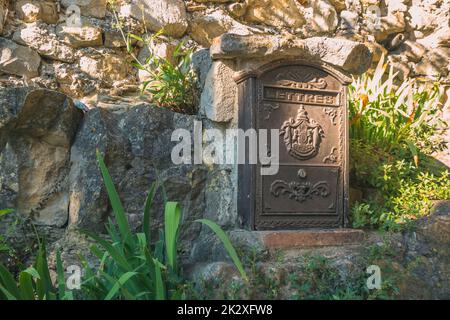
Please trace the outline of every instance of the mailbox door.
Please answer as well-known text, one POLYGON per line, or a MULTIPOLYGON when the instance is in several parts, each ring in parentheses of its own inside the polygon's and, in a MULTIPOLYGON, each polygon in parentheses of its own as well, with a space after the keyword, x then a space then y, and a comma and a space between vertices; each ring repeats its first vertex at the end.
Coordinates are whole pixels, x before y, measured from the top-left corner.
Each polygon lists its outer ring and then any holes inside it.
MULTIPOLYGON (((264 73, 256 79, 256 100, 254 116, 254 125, 256 129, 279 129, 279 169, 276 175, 262 175, 259 163, 255 169, 254 216, 253 223, 255 229, 289 229, 338 227, 343 226, 345 206, 347 195, 344 187, 346 183, 347 139, 347 127, 346 88, 337 78, 326 71, 314 66, 300 65, 283 65, 264 73)), ((268 149, 271 150, 270 139, 268 139, 268 149)))

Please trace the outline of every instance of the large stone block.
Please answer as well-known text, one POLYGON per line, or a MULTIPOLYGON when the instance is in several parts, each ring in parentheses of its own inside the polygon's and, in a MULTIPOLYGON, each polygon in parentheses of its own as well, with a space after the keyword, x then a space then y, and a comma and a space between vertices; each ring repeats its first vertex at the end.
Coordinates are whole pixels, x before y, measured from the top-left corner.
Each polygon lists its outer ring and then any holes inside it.
POLYGON ((6 0, 0 0, 0 35, 1 35, 3 31, 3 28, 5 21, 6 14, 5 16, 6 8, 6 0))
POLYGON ((59 61, 72 63, 75 59, 75 51, 70 47, 59 41, 58 41, 54 27, 41 23, 34 23, 23 26, 17 29, 13 36, 13 40, 18 43, 29 47, 35 50, 41 55, 54 60, 59 60, 59 61))
MULTIPOLYGON (((173 164, 171 158, 172 147, 177 143, 170 140, 174 129, 185 129, 192 133, 195 116, 177 114, 166 109, 159 108, 146 104, 135 104, 119 103, 114 105, 101 103, 95 108, 88 112, 77 134, 71 151, 70 190, 70 226, 94 229, 103 229, 103 224, 111 213, 105 188, 97 163, 95 154, 97 149, 103 154, 133 229, 140 230, 145 199, 151 183, 157 180, 164 185, 168 198, 173 201, 178 201, 182 204, 184 221, 192 221, 203 216, 206 178, 206 171, 204 167, 187 164, 177 165, 173 164)), ((162 193, 158 190, 152 210, 152 228, 162 227, 164 206, 162 193)), ((182 233, 182 239, 196 239, 200 226, 194 226, 188 233, 182 233)))
POLYGON ((94 79, 101 80, 107 83, 111 83, 111 82, 125 79, 127 76, 128 66, 123 56, 117 54, 109 53, 100 53, 96 52, 94 53, 88 53, 81 56, 79 64, 80 66, 80 70, 84 72, 94 79))
POLYGON ((56 33, 59 39, 63 42, 75 48, 89 47, 102 46, 103 42, 102 29, 97 27, 91 26, 74 27, 70 27, 63 25, 59 25, 56 29, 56 33))
POLYGON ((62 7, 66 9, 72 5, 79 6, 81 15, 94 17, 99 18, 105 18, 106 12, 107 0, 61 0, 62 7))
POLYGON ((153 31, 159 31, 160 29, 164 29, 165 34, 176 38, 183 36, 188 26, 186 11, 184 2, 180 0, 132 0, 131 3, 122 5, 120 9, 120 15, 126 17, 131 17, 145 23, 146 27, 153 31))
POLYGON ((31 0, 18 0, 15 5, 15 9, 19 19, 20 19, 27 23, 37 22, 35 21, 41 20, 46 23, 53 24, 58 22, 59 16, 56 3, 53 1, 31 0))
POLYGON ((249 26, 244 25, 230 17, 225 11, 219 9, 205 15, 201 14, 196 15, 189 21, 189 34, 196 42, 200 43, 203 47, 208 48, 211 46, 213 39, 227 32, 235 34, 244 35, 252 34, 252 30, 249 26))
POLYGON ((252 23, 266 24, 270 26, 279 27, 297 28, 302 26, 306 21, 295 0, 248 0, 244 2, 246 6, 245 13, 242 17, 245 21, 252 23))
POLYGON ((205 84, 201 95, 200 104, 200 111, 210 119, 216 122, 228 122, 234 117, 235 109, 237 87, 233 80, 234 71, 230 67, 230 62, 226 63, 218 61, 214 61, 206 77, 205 84))
POLYGON ((0 71, 10 74, 32 78, 38 75, 38 70, 41 60, 40 55, 33 50, 25 46, 18 45, 12 41, 2 38, 0 38, 0 71))
MULTIPOLYGON (((82 112, 75 108, 69 97, 57 92, 43 89, 21 88, 12 88, 0 90, 0 140, 7 141, 17 158, 18 188, 15 207, 18 213, 26 217, 31 217, 36 224, 62 227, 67 223, 69 202, 68 191, 68 179, 70 152, 72 141, 82 116, 82 112)), ((1 177, 4 169, 2 166, 0 175, 1 177)), ((4 146, 0 146, 0 152, 4 146)))
POLYGON ((293 37, 289 37, 266 35, 258 35, 242 36, 226 33, 215 39, 211 48, 211 55, 213 59, 243 59, 265 58, 270 59, 293 58, 298 58, 309 59, 317 61, 323 61, 340 68, 348 72, 358 74, 362 73, 369 68, 371 61, 371 55, 370 51, 364 44, 344 39, 320 37, 315 37, 304 39, 293 37))

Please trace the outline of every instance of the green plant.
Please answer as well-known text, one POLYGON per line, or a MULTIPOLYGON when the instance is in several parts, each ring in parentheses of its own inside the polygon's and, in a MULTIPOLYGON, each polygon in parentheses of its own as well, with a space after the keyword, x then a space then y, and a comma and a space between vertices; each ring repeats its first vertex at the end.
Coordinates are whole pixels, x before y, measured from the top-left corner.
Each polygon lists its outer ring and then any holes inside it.
MULTIPOLYGON (((114 9, 114 3, 112 3, 113 13, 116 22, 116 26, 121 33, 126 45, 127 52, 133 60, 132 65, 138 69, 144 71, 148 76, 148 80, 143 81, 141 85, 141 94, 149 93, 151 98, 158 106, 168 108, 177 112, 193 114, 197 103, 198 97, 197 76, 192 66, 192 61, 193 49, 185 49, 185 42, 181 41, 175 47, 172 53, 167 57, 160 57, 153 49, 153 44, 161 40, 164 36, 164 29, 150 36, 140 36, 130 32, 126 33, 116 11, 114 9), (137 41, 147 48, 149 55, 144 62, 135 55, 133 43, 137 41)), ((145 35, 149 34, 144 21, 145 35)), ((172 42, 172 39, 167 39, 168 42, 172 42)))
POLYGON ((408 225, 411 221, 429 214, 433 200, 443 200, 450 199, 450 184, 449 173, 445 168, 434 165, 432 161, 423 155, 419 155, 420 159, 418 166, 410 160, 406 160, 395 154, 392 155, 381 151, 376 152, 372 147, 356 141, 351 141, 352 160, 353 166, 352 171, 358 187, 368 190, 363 201, 354 205, 351 211, 352 215, 352 222, 354 227, 361 227, 368 226, 385 229, 399 229, 408 225))
POLYGON ((364 199, 352 208, 353 227, 369 226, 386 229, 398 229, 408 225, 411 221, 428 214, 433 200, 450 199, 448 172, 444 168, 433 163, 427 155, 447 147, 442 137, 442 133, 447 124, 441 120, 442 112, 441 96, 442 88, 438 82, 431 84, 419 84, 417 80, 407 78, 399 87, 395 85, 397 78, 391 66, 387 72, 388 66, 382 58, 373 74, 366 74, 355 80, 349 89, 350 123, 350 139, 351 173, 353 182, 358 187, 366 190, 364 199))
POLYGON ((376 149, 389 153, 407 150, 412 154, 416 163, 419 150, 429 153, 445 148, 445 143, 438 135, 447 125, 442 119, 442 105, 440 101, 442 89, 438 81, 430 85, 425 83, 420 84, 417 79, 406 79, 398 88, 395 84, 397 80, 397 73, 394 73, 392 65, 387 72, 388 64, 384 63, 384 58, 382 56, 372 76, 367 73, 353 81, 349 88, 350 132, 351 139, 360 141, 371 146, 376 149))
POLYGON ((38 252, 34 266, 26 269, 20 272, 17 280, 4 265, 0 264, 0 300, 72 300, 73 296, 72 292, 66 288, 64 273, 61 257, 59 250, 56 251, 57 286, 53 284, 50 275, 45 245, 43 242, 40 242, 38 252))
POLYGON ((0 210, 0 216, 1 216, 14 212, 14 209, 4 209, 0 210))
MULTIPOLYGON (((109 239, 105 239, 95 234, 86 231, 85 233, 97 243, 91 247, 92 253, 100 259, 100 267, 96 273, 88 264, 83 257, 82 261, 87 273, 82 285, 85 297, 89 299, 143 299, 147 300, 156 299, 184 299, 188 285, 184 279, 177 261, 177 248, 181 219, 181 208, 177 202, 166 202, 164 217, 164 229, 159 231, 159 240, 153 245, 150 240, 150 222, 152 202, 157 189, 156 183, 152 184, 145 203, 143 228, 142 232, 133 234, 128 223, 124 210, 110 175, 101 155, 97 151, 97 158, 118 227, 110 220, 107 229, 109 239)), ((246 273, 238 256, 229 239, 220 227, 212 221, 201 219, 195 221, 208 227, 219 237, 243 278, 247 279, 246 273)))
MULTIPOLYGON (((10 246, 6 244, 5 238, 1 233, 0 235, 0 252, 8 252, 11 250, 10 246)), ((7 214, 14 212, 14 210, 12 209, 4 209, 0 210, 0 217, 1 217, 7 214)))

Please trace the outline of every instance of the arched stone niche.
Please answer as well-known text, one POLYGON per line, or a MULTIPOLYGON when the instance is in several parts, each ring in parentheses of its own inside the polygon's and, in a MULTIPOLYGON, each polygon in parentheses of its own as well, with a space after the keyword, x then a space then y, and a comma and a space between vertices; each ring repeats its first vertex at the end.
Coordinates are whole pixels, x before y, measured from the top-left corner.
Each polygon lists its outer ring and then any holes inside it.
MULTIPOLYGON (((317 37, 303 39, 291 36, 262 34, 245 36, 234 34, 223 34, 212 42, 210 53, 213 63, 210 69, 202 96, 201 110, 206 117, 208 126, 221 130, 225 128, 256 129, 276 129, 285 131, 279 138, 281 166, 293 165, 283 176, 261 177, 255 173, 261 169, 258 165, 235 165, 230 172, 236 205, 228 216, 237 216, 237 225, 248 230, 292 229, 338 227, 346 226, 347 199, 347 125, 346 86, 351 80, 348 74, 360 74, 369 68, 372 54, 364 44, 344 39, 317 37), (300 127, 311 127, 302 135, 310 140, 321 141, 314 150, 309 150, 310 154, 294 153, 299 147, 291 142, 287 151, 286 141, 294 139, 293 135, 283 136, 290 130, 303 131, 296 127, 289 129, 289 124, 297 126, 298 118, 305 118, 300 127), (273 201, 263 201, 273 195, 270 186, 279 180, 273 201), (304 195, 289 190, 289 184, 303 189, 304 195), (321 191, 328 196, 318 197, 320 201, 308 203, 321 191), (310 172, 311 167, 322 167, 328 170, 316 169, 310 172), (315 189, 307 191, 310 182, 315 189), (286 208, 290 202, 294 204, 292 208, 286 208), (319 132, 310 136, 310 131, 319 132), (328 184, 319 184, 325 180, 328 184), (304 172, 298 173, 301 168, 304 172)), ((215 204, 207 201, 206 208, 220 217, 227 214, 215 204)))

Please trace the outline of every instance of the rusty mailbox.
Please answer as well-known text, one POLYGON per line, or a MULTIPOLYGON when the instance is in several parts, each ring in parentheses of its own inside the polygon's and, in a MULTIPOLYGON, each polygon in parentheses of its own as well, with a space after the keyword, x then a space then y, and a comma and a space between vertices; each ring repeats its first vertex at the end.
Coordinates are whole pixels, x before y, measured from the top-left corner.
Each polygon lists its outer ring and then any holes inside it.
POLYGON ((265 66, 254 72, 245 72, 237 75, 239 98, 239 128, 244 129, 279 129, 279 169, 276 175, 261 175, 260 164, 248 164, 239 165, 238 174, 238 210, 246 226, 252 229, 264 230, 342 227, 346 225, 348 200, 348 127, 346 92, 350 78, 327 65, 295 61, 279 61, 265 66))

